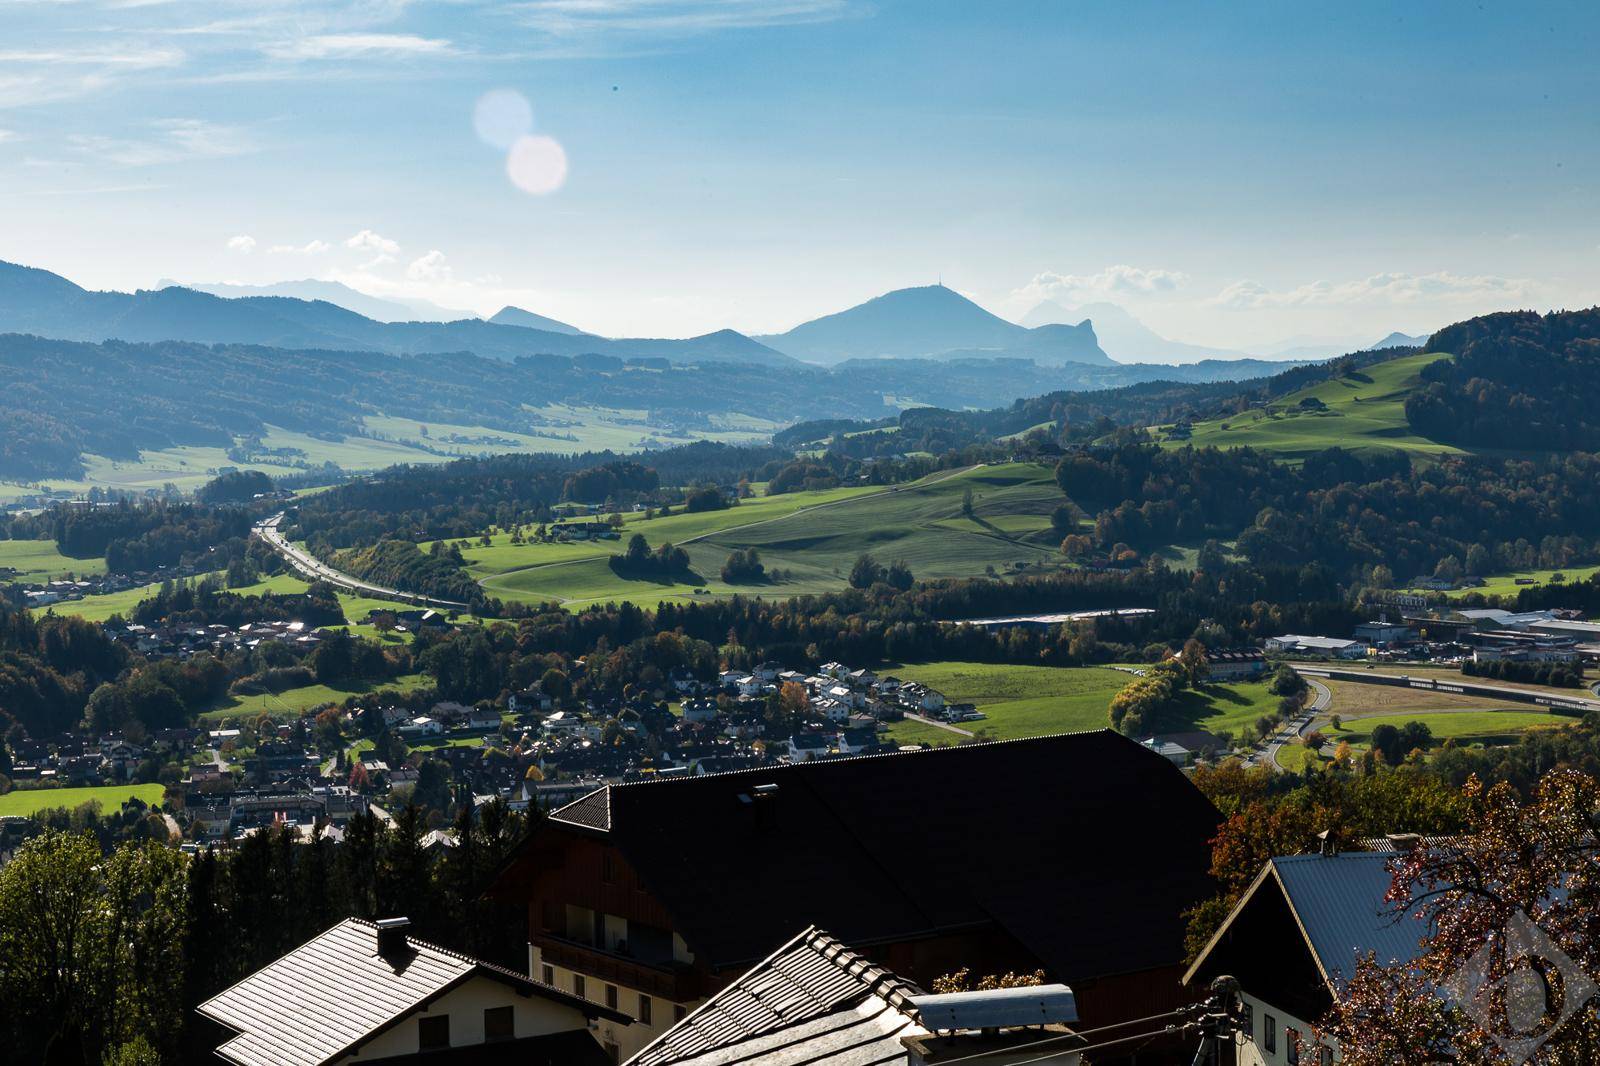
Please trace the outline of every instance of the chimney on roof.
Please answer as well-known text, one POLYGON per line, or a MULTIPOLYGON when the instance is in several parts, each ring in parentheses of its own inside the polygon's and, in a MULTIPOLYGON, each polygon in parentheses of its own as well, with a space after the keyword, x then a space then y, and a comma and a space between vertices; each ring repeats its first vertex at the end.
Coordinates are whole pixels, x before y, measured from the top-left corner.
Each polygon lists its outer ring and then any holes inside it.
POLYGON ((1422 838, 1418 833, 1391 833, 1386 835, 1386 839, 1395 852, 1409 852, 1414 850, 1420 845, 1422 838))
POLYGON ((1317 834, 1319 842, 1319 854, 1324 857, 1334 857, 1338 855, 1340 850, 1337 835, 1334 830, 1328 829, 1317 834))
POLYGON ((376 921, 378 954, 387 959, 403 956, 407 949, 406 932, 411 923, 408 917, 396 917, 376 921))
POLYGON ((776 783, 767 783, 756 786, 747 793, 740 793, 739 801, 750 810, 754 827, 759 830, 772 829, 776 824, 779 787, 776 783))

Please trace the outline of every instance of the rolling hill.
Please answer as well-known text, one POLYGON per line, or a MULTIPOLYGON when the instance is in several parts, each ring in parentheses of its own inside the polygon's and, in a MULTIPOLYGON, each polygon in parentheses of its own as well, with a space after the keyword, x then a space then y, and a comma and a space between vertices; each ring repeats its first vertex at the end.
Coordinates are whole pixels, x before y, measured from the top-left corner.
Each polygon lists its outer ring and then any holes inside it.
POLYGON ((1423 368, 1450 356, 1440 353, 1411 354, 1370 365, 1353 374, 1313 384, 1246 412, 1194 423, 1188 438, 1166 426, 1160 435, 1169 446, 1251 447, 1294 459, 1334 446, 1357 450, 1380 447, 1396 448, 1421 454, 1451 454, 1463 449, 1416 433, 1406 419, 1405 400, 1421 386, 1423 368))
POLYGON ((464 352, 507 361, 530 355, 605 355, 621 358, 660 358, 679 363, 727 362, 771 366, 793 366, 798 361, 730 329, 686 339, 613 339, 469 319, 447 322, 380 322, 327 301, 275 296, 255 296, 230 299, 180 287, 124 293, 90 291, 47 271, 0 262, 0 331, 79 341, 184 341, 409 354, 464 352))
POLYGON ((942 472, 911 484, 880 489, 844 489, 757 498, 731 510, 642 521, 630 515, 624 534, 643 533, 653 546, 667 539, 689 551, 693 574, 672 582, 622 578, 612 571, 607 560, 623 547, 616 542, 511 546, 503 535, 489 548, 465 549, 469 565, 492 597, 530 602, 558 600, 570 606, 616 598, 651 604, 663 599, 688 602, 706 595, 740 594, 779 597, 844 588, 851 565, 864 552, 885 564, 904 559, 919 578, 973 576, 1022 564, 1029 568, 1060 566, 1059 539, 1050 529, 1050 512, 1064 500, 1048 465, 1015 463, 942 472), (720 570, 731 551, 755 547, 766 567, 787 572, 781 581, 731 585, 720 580, 720 570), (973 515, 963 515, 962 501, 969 488, 974 496, 973 515))
POLYGON ((1116 365, 1099 346, 1092 328, 1086 322, 1075 325, 1049 324, 1030 329, 1002 319, 946 286, 938 285, 892 291, 851 308, 806 322, 784 333, 756 338, 796 358, 830 365, 852 359, 931 357, 995 357, 1028 358, 1047 365, 1075 364, 1116 365))

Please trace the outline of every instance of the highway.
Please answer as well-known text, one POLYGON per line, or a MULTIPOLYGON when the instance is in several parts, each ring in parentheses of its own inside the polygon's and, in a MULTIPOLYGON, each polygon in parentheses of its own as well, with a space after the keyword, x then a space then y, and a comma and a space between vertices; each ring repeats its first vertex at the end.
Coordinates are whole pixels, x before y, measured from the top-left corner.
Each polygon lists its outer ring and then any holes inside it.
POLYGON ((353 593, 448 611, 470 611, 470 605, 393 589, 363 581, 328 566, 307 552, 291 544, 278 529, 285 516, 282 511, 254 526, 251 533, 265 542, 285 560, 293 570, 308 580, 325 582, 353 593))
POLYGON ((1313 676, 1347 682, 1409 688, 1417 690, 1530 704, 1581 714, 1600 709, 1600 701, 1535 689, 1447 678, 1422 677, 1336 667, 1329 664, 1295 663, 1289 665, 1309 681, 1313 676))

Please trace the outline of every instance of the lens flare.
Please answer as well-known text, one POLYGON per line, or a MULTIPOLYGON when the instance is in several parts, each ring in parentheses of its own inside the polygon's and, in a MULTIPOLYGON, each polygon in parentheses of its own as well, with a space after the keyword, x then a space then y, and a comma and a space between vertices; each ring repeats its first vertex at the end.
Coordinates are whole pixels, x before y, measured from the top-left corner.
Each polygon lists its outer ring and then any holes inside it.
POLYGON ((508 150, 520 138, 530 133, 533 125, 532 107, 527 98, 517 91, 509 89, 496 89, 483 94, 476 103, 473 118, 476 134, 484 143, 501 150, 508 150))
POLYGON ((567 155, 559 142, 547 136, 528 136, 519 137, 511 146, 506 165, 508 177, 520 189, 534 195, 547 195, 560 189, 565 182, 568 171, 567 155))

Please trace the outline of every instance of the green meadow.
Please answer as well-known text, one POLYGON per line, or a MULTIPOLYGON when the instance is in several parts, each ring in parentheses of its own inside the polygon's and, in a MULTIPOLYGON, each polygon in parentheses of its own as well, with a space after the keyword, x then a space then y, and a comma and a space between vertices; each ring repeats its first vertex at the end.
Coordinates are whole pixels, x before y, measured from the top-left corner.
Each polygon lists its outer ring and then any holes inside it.
POLYGON ((377 681, 352 681, 329 685, 317 684, 289 689, 276 693, 230 696, 200 715, 201 721, 212 724, 232 718, 257 718, 264 714, 276 720, 298 718, 310 709, 329 704, 342 704, 348 697, 382 691, 409 692, 431 685, 431 679, 420 673, 377 681))
POLYGON ((1191 439, 1165 441, 1168 447, 1253 447, 1293 460, 1335 446, 1358 451, 1377 447, 1397 448, 1425 455, 1458 454, 1463 450, 1413 434, 1404 414, 1404 400, 1419 384, 1422 367, 1449 356, 1435 352, 1402 357, 1363 368, 1354 376, 1321 382, 1274 401, 1267 407, 1194 424, 1191 439), (1304 399, 1320 400, 1326 409, 1306 409, 1299 406, 1304 399))
POLYGON ((148 805, 161 803, 165 787, 158 783, 128 785, 32 789, 18 789, 0 796, 0 816, 28 816, 43 810, 62 808, 72 809, 90 802, 98 802, 105 811, 115 811, 126 800, 136 797, 148 805))
POLYGON ((687 548, 693 574, 679 581, 657 581, 621 578, 610 569, 609 557, 622 549, 619 542, 516 546, 502 533, 489 548, 472 547, 462 552, 490 595, 529 602, 558 601, 570 606, 621 598, 648 603, 692 600, 698 587, 710 595, 784 596, 842 588, 855 558, 868 552, 884 564, 903 559, 919 578, 969 576, 1013 568, 1061 565, 1049 513, 1064 500, 1047 465, 1016 463, 942 472, 908 485, 844 489, 753 498, 727 511, 644 520, 638 515, 629 515, 622 534, 643 533, 653 546, 666 540, 687 548), (732 551, 747 548, 758 550, 766 567, 788 572, 782 581, 733 585, 720 581, 721 566, 732 551), (972 515, 963 514, 963 498, 970 489, 973 499, 972 515))
POLYGON ((29 485, 0 483, 0 503, 43 489, 78 494, 96 486, 140 492, 174 486, 187 492, 199 487, 225 469, 259 470, 274 477, 301 473, 296 461, 318 466, 331 462, 348 471, 371 471, 402 463, 441 463, 465 455, 514 452, 541 453, 599 450, 636 451, 650 445, 687 443, 702 439, 739 444, 759 440, 781 427, 778 423, 736 414, 716 416, 708 430, 671 430, 651 420, 649 412, 553 405, 529 410, 549 420, 543 436, 475 426, 425 422, 374 415, 365 418, 365 434, 330 441, 270 425, 260 439, 265 449, 292 449, 299 454, 280 456, 262 455, 259 461, 235 462, 221 446, 180 446, 142 451, 136 461, 85 454, 85 475, 76 479, 52 479, 29 485))
MULTIPOLYGON (((892 674, 904 681, 919 681, 942 692, 951 703, 974 703, 986 719, 957 725, 974 733, 979 740, 1002 740, 1109 727, 1108 708, 1111 698, 1135 677, 1127 673, 1103 667, 1072 668, 945 661, 921 664, 901 664, 879 670, 880 676, 892 674)), ((1274 708, 1278 698, 1267 692, 1264 682, 1209 686, 1182 694, 1181 730, 1202 730, 1231 735, 1274 708)), ((912 720, 892 724, 889 737, 899 743, 954 743, 961 739, 957 734, 912 720)))
POLYGON ((64 577, 69 574, 80 577, 105 573, 104 558, 76 559, 61 555, 54 540, 0 540, 0 572, 9 569, 16 572, 14 580, 26 583, 37 583, 64 577))
POLYGON ((1600 570, 1600 565, 1568 568, 1520 571, 1484 577, 1485 584, 1479 587, 1459 589, 1444 594, 1453 599, 1458 599, 1474 594, 1489 596, 1515 597, 1522 589, 1539 587, 1555 583, 1552 579, 1558 574, 1562 576, 1562 581, 1569 584, 1587 581, 1600 570))

